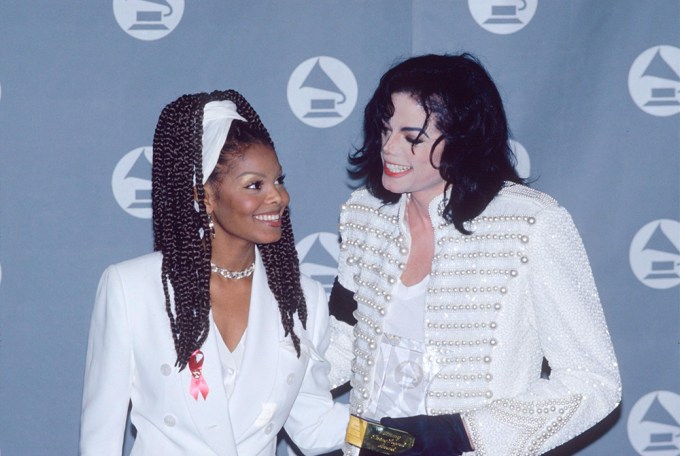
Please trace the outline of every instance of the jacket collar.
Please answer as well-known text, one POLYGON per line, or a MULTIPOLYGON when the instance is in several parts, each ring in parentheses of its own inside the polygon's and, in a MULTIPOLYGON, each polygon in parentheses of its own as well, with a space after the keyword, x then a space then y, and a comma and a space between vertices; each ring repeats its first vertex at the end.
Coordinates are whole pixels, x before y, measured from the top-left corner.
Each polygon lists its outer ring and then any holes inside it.
POLYGON ((247 332, 243 362, 229 404, 229 412, 232 418, 232 427, 237 441, 250 427, 262 425, 257 421, 268 420, 266 415, 275 411, 266 409, 266 400, 271 397, 277 376, 279 357, 279 340, 283 332, 278 304, 269 288, 266 273, 259 250, 256 249, 256 265, 253 277, 247 332))
POLYGON ((201 348, 204 358, 202 373, 209 389, 206 400, 199 394, 196 400, 190 393, 192 375, 188 366, 180 373, 181 383, 181 392, 191 416, 198 431, 207 445, 211 447, 217 455, 224 456, 237 454, 236 440, 233 431, 233 423, 229 413, 227 397, 223 382, 223 375, 219 357, 218 344, 220 335, 213 331, 209 331, 208 337, 201 348))
POLYGON ((256 248, 256 263, 251 292, 247 331, 243 361, 231 398, 227 399, 226 392, 224 388, 222 368, 219 357, 219 333, 211 330, 201 349, 204 355, 203 374, 210 390, 206 399, 199 395, 196 401, 190 393, 191 373, 188 366, 180 374, 182 392, 189 410, 196 426, 206 442, 218 455, 232 455, 237 454, 236 444, 263 414, 262 405, 263 399, 270 397, 277 377, 279 338, 283 335, 277 302, 269 289, 263 263, 258 250, 256 248))

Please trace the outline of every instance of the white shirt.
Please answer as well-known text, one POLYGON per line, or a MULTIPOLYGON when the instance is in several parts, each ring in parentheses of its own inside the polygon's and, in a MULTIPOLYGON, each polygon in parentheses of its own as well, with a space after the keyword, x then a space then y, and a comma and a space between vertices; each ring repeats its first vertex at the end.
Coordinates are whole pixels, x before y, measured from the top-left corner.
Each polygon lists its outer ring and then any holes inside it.
POLYGON ((243 361, 243 357, 245 349, 245 344, 247 329, 244 332, 239 342, 233 352, 229 350, 224 341, 214 320, 211 317, 212 329, 216 334, 220 334, 218 338, 218 353, 223 375, 223 381, 227 398, 231 397, 243 361))
POLYGON ((372 397, 368 409, 374 419, 378 420, 384 416, 399 417, 416 415, 426 413, 425 400, 426 390, 431 378, 431 363, 426 362, 423 327, 425 311, 424 307, 429 275, 413 286, 406 286, 398 279, 395 285, 390 312, 385 319, 385 330, 380 342, 380 350, 376 362, 375 388, 381 393, 372 397))

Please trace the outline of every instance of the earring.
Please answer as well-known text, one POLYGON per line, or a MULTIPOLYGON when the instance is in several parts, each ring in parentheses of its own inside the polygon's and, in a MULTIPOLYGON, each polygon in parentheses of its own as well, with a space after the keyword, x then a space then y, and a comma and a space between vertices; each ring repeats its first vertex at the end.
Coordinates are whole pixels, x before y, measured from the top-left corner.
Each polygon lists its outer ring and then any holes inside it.
POLYGON ((210 214, 208 214, 208 216, 209 222, 208 222, 210 233, 212 238, 215 239, 216 234, 215 233, 215 229, 213 220, 210 214))

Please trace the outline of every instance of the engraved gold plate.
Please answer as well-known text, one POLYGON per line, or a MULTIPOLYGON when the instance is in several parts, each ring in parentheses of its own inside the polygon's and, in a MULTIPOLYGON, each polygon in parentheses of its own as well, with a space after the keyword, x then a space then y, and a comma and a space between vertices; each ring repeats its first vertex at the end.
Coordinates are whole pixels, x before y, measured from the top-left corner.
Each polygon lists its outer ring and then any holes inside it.
POLYGON ((379 423, 366 420, 351 414, 347 430, 346 437, 347 443, 357 447, 366 449, 387 455, 396 455, 413 447, 415 441, 413 436, 406 432, 401 430, 384 426, 379 423))

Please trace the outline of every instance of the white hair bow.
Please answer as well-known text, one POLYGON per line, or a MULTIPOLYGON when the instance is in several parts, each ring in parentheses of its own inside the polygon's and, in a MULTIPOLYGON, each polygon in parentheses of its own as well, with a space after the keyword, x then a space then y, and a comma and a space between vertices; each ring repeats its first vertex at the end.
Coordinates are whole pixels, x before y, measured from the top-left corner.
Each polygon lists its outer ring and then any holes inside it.
POLYGON ((205 184, 207 180, 214 170, 218 161, 220 153, 225 143, 232 121, 236 119, 247 122, 243 117, 239 115, 233 102, 228 100, 222 101, 214 101, 206 103, 204 108, 203 119, 202 154, 202 166, 203 176, 202 183, 205 184))

